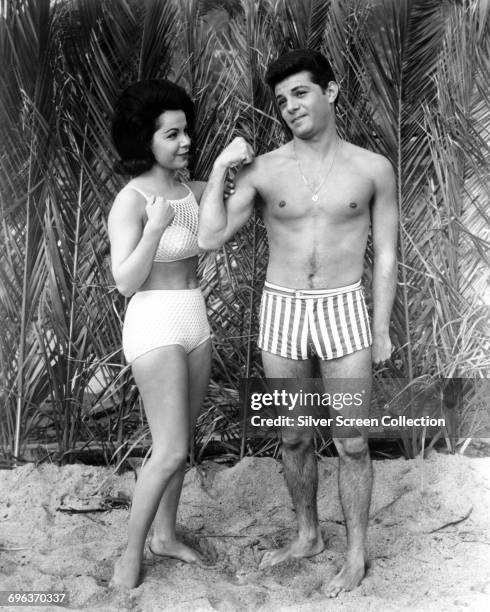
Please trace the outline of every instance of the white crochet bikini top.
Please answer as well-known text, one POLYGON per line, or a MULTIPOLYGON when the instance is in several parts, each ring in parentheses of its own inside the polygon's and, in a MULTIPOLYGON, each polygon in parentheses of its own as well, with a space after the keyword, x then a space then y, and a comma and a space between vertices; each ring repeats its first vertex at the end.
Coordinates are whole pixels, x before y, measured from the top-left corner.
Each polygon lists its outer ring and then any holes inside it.
MULTIPOLYGON (((161 237, 154 259, 155 262, 170 262, 188 258, 195 256, 199 253, 199 249, 197 241, 198 223, 198 205, 193 193, 187 185, 185 185, 189 192, 187 195, 180 199, 169 199, 167 200, 172 206, 175 212, 174 218, 164 231, 161 237)), ((137 187, 129 186, 127 187, 140 193, 147 201, 154 197, 145 193, 137 187)))

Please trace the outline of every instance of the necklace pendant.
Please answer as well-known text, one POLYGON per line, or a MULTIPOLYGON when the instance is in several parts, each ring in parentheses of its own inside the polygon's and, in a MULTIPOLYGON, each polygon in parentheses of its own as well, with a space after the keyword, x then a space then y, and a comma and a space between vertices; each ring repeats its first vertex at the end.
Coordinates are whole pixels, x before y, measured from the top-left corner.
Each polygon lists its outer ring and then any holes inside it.
POLYGON ((311 199, 315 202, 318 201, 318 194, 314 194, 311 199))

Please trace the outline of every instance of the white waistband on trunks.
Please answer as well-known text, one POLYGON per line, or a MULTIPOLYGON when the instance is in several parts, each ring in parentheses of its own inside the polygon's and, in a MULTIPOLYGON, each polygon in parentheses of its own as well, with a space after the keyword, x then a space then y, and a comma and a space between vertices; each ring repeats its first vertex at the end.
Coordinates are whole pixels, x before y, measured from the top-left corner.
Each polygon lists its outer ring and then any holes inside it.
POLYGON ((280 286, 269 282, 270 281, 265 281, 264 290, 270 293, 278 293, 282 295, 294 296, 299 299, 304 298, 310 298, 327 297, 333 295, 339 295, 355 291, 361 287, 361 280, 360 280, 353 284, 337 288, 329 289, 301 289, 297 290, 280 286))
POLYGON ((265 282, 261 303, 258 345, 263 351, 295 360, 304 360, 315 354, 322 360, 334 359, 369 347, 372 341, 367 310, 364 298, 364 291, 360 282, 335 289, 317 290, 296 290, 265 282))

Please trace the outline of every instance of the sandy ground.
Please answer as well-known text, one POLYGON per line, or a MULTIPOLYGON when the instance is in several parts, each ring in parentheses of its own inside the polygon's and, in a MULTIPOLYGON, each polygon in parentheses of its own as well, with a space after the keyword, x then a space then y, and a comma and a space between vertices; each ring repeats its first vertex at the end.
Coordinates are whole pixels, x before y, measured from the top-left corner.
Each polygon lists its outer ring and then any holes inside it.
POLYGON ((146 554, 143 583, 131 592, 108 587, 114 561, 124 546, 128 512, 124 507, 99 512, 69 513, 68 508, 98 509, 112 497, 130 497, 136 476, 131 471, 116 477, 106 468, 83 466, 27 465, 12 471, 0 471, 0 590, 69 591, 69 608, 81 610, 264 611, 378 610, 453 611, 490 609, 490 459, 433 454, 426 460, 375 461, 375 481, 369 535, 371 566, 361 587, 334 600, 324 598, 321 587, 340 567, 346 542, 337 489, 337 460, 325 459, 320 462, 319 513, 328 549, 314 558, 294 561, 260 572, 257 565, 265 549, 283 544, 294 535, 294 515, 281 471, 281 464, 271 459, 245 459, 230 469, 210 462, 187 472, 178 519, 182 537, 215 561, 215 567, 204 569, 146 554), (99 488, 101 497, 92 497, 99 488))

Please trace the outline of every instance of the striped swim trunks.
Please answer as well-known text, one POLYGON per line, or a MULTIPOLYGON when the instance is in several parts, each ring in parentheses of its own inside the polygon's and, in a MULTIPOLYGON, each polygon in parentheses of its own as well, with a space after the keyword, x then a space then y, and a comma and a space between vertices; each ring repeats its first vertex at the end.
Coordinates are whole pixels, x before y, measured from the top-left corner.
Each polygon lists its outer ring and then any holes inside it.
POLYGON ((294 360, 306 360, 315 354, 322 360, 334 359, 371 346, 372 340, 368 316, 361 282, 340 288, 323 290, 295 290, 275 285, 266 281, 261 303, 258 345, 262 350, 294 360))

